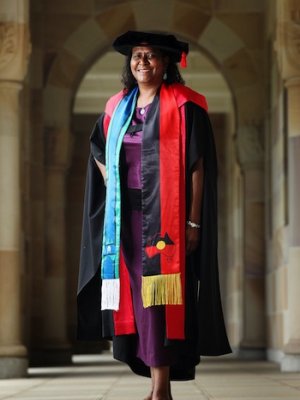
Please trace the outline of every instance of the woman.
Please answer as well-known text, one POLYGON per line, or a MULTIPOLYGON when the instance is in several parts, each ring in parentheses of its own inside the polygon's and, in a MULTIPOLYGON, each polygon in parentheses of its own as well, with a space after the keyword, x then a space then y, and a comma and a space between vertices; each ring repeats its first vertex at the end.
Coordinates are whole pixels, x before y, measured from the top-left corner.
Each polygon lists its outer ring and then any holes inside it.
POLYGON ((185 86, 175 63, 185 61, 189 45, 178 40, 172 35, 130 31, 115 39, 113 47, 127 57, 123 74, 124 90, 108 100, 105 112, 97 121, 91 137, 91 149, 86 188, 78 299, 78 339, 96 340, 100 338, 109 338, 113 340, 114 357, 127 363, 135 373, 152 378, 152 390, 147 400, 171 400, 170 380, 194 380, 195 366, 200 362, 200 355, 219 355, 231 352, 226 335, 220 299, 217 257, 216 159, 214 143, 205 98, 185 86))

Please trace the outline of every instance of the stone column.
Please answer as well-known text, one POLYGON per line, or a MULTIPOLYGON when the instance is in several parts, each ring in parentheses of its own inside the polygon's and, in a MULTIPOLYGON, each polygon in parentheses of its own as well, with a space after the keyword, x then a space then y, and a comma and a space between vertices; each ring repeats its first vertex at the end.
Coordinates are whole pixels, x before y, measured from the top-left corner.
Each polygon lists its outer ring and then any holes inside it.
POLYGON ((53 165, 46 168, 46 230, 45 263, 45 296, 44 339, 47 344, 44 348, 44 354, 50 363, 67 363, 71 361, 71 352, 70 345, 67 338, 67 317, 66 302, 67 296, 66 289, 67 287, 66 282, 67 278, 66 273, 66 224, 65 201, 65 183, 66 167, 62 165, 53 165))
POLYGON ((300 211, 299 207, 300 195, 299 183, 300 165, 300 118, 299 114, 300 96, 300 75, 299 78, 285 81, 288 92, 288 135, 288 182, 289 236, 289 246, 287 276, 287 294, 288 306, 284 337, 285 340, 284 349, 285 354, 281 363, 281 367, 283 371, 300 371, 300 318, 299 295, 300 271, 300 211))
POLYGON ((288 302, 284 330, 284 356, 281 362, 281 369, 284 371, 300 371, 300 311, 299 302, 300 262, 300 212, 299 208, 300 194, 299 185, 300 163, 300 118, 299 114, 300 96, 300 50, 299 46, 300 38, 300 5, 298 1, 292 0, 287 0, 283 1, 277 1, 277 34, 275 46, 277 51, 278 61, 282 77, 284 81, 287 92, 288 120, 287 122, 288 130, 288 205, 289 253, 287 271, 287 298, 288 302))
POLYGON ((21 203, 20 186, 20 149, 21 111, 19 105, 19 99, 24 77, 27 69, 27 60, 30 49, 28 31, 28 5, 26 1, 9 0, 0 2, 0 136, 0 166, 1 170, 0 179, 0 322, 0 378, 20 377, 26 374, 27 364, 27 352, 23 340, 23 331, 21 315, 22 294, 22 272, 20 235, 22 228, 20 216, 21 203))
POLYGON ((237 352, 239 357, 248 359, 259 359, 265 357, 265 253, 264 249, 265 245, 264 238, 264 181, 262 135, 259 127, 250 124, 239 127, 237 138, 238 156, 242 170, 244 185, 243 193, 244 197, 243 207, 244 221, 243 272, 243 276, 242 280, 243 284, 242 294, 243 302, 242 328, 240 345, 237 352))
POLYGON ((21 302, 21 284, 20 231, 21 227, 20 216, 20 155, 19 149, 20 145, 19 106, 19 92, 21 88, 20 83, 0 82, 0 164, 1 168, 0 181, 0 321, 0 377, 23 376, 27 366, 27 353, 22 341, 21 312, 20 308, 21 302))
POLYGON ((70 134, 69 130, 65 128, 48 127, 45 131, 45 243, 45 266, 44 283, 43 328, 42 339, 40 343, 40 348, 34 348, 31 361, 33 365, 52 365, 67 364, 71 362, 71 347, 68 340, 67 327, 67 272, 66 247, 67 243, 66 232, 66 173, 68 166, 68 155, 70 151, 70 145, 68 141, 70 134))

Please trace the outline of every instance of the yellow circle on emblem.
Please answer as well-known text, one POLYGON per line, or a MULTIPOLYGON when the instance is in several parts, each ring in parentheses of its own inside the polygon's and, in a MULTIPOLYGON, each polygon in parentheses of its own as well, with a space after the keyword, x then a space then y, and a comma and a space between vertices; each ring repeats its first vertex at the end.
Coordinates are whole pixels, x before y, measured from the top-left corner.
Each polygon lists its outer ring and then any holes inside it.
POLYGON ((156 246, 158 250, 163 250, 166 246, 166 245, 165 241, 161 240, 159 241, 158 241, 156 246))

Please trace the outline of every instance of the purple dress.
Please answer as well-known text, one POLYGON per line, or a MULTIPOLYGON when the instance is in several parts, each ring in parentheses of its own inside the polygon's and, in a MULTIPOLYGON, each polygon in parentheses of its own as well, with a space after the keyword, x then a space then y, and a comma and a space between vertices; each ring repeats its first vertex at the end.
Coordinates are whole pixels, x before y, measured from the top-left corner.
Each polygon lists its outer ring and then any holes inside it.
MULTIPOLYGON (((175 353, 168 347, 164 346, 165 338, 165 310, 164 306, 156 306, 147 308, 143 308, 141 294, 142 258, 142 214, 141 207, 129 202, 123 210, 123 221, 122 240, 124 251, 125 260, 129 271, 133 302, 135 320, 137 331, 137 344, 136 355, 143 361, 145 365, 153 367, 172 365, 175 361, 175 353)), ((133 134, 126 133, 123 142, 123 146, 125 153, 126 165, 127 171, 124 185, 137 196, 141 196, 141 156, 142 130, 133 134)), ((132 121, 132 125, 141 124, 145 121, 149 105, 145 109, 137 108, 132 121)))

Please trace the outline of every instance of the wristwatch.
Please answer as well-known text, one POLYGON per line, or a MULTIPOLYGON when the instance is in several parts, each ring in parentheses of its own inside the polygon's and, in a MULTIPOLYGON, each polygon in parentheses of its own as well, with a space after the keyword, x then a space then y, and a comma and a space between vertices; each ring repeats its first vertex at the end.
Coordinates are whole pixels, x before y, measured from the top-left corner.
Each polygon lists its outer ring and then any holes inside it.
POLYGON ((193 228, 195 228, 199 229, 201 225, 191 221, 192 220, 188 220, 187 223, 187 225, 193 228))

